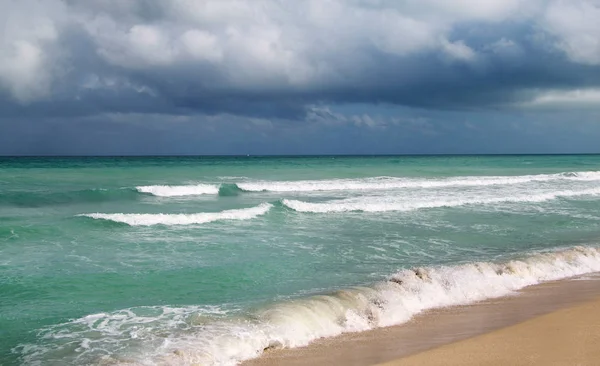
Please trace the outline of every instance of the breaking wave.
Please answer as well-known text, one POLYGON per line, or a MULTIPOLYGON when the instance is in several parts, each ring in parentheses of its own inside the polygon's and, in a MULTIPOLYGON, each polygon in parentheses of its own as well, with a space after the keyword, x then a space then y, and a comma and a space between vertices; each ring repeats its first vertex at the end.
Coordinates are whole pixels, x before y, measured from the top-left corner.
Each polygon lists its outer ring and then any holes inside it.
POLYGON ((182 214, 133 214, 117 213, 111 214, 99 213, 83 214, 79 216, 122 223, 132 226, 141 226, 164 225, 170 226, 177 225, 186 225, 201 224, 225 220, 249 220, 265 214, 271 209, 272 205, 268 203, 263 203, 258 206, 250 208, 228 210, 220 212, 208 213, 182 214))
POLYGON ((240 190, 248 192, 297 192, 326 191, 365 190, 380 190, 404 188, 436 188, 458 186, 474 187, 481 186, 521 184, 531 182, 542 182, 559 180, 580 181, 591 181, 600 180, 600 172, 580 172, 516 176, 469 176, 453 178, 441 178, 419 179, 388 177, 378 177, 359 179, 308 180, 300 181, 261 181, 236 183, 240 190))
MULTIPOLYGON (((242 192, 276 192, 280 193, 297 192, 340 191, 373 191, 406 188, 438 188, 458 186, 472 187, 500 185, 510 185, 534 182, 565 181, 593 181, 600 180, 600 172, 593 171, 589 172, 572 172, 553 174, 527 175, 519 176, 471 176, 447 178, 420 178, 376 177, 356 179, 307 180, 295 181, 249 181, 233 183, 212 184, 176 185, 161 185, 139 186, 135 188, 139 192, 161 197, 174 197, 204 195, 235 196, 242 192)), ((243 177, 236 177, 242 179, 247 179, 243 177)))
POLYGON ((402 270, 387 279, 369 286, 343 289, 332 293, 276 303, 248 313, 236 312, 230 314, 218 308, 210 309, 199 307, 148 307, 127 309, 115 312, 95 314, 44 329, 39 335, 44 342, 18 346, 25 364, 36 364, 42 361, 47 364, 178 365, 234 365, 241 361, 259 356, 265 349, 302 347, 317 339, 404 323, 415 315, 428 309, 465 304, 506 295, 530 285, 600 271, 600 251, 592 247, 575 247, 558 251, 533 254, 527 257, 499 263, 480 262, 451 266, 417 268, 402 270), (127 354, 119 353, 126 348, 127 354))
POLYGON ((161 197, 170 197, 187 196, 211 194, 219 194, 219 185, 203 184, 198 184, 196 185, 163 185, 141 186, 136 187, 137 190, 142 193, 146 193, 161 197))
POLYGON ((240 194, 242 191, 236 184, 221 184, 219 188, 219 193, 218 191, 219 196, 224 197, 236 196, 240 194))
POLYGON ((600 188, 591 188, 577 191, 568 190, 526 195, 495 197, 471 197, 455 199, 430 199, 420 200, 416 199, 412 200, 397 200, 393 197, 362 197, 316 203, 297 200, 283 199, 282 204, 298 212, 324 213, 335 212, 349 212, 353 211, 372 212, 405 211, 409 211, 426 208, 449 207, 454 207, 468 205, 503 203, 517 203, 521 202, 525 203, 542 202, 560 198, 565 198, 592 195, 600 195, 600 188))

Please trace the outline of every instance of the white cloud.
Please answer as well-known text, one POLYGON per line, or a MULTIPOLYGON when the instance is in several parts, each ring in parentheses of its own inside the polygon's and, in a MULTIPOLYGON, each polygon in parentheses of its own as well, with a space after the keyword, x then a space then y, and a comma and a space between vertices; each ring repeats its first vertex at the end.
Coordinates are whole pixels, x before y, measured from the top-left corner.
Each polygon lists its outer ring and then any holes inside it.
POLYGON ((441 42, 443 49, 446 53, 448 55, 453 58, 457 60, 467 61, 471 61, 475 59, 476 55, 475 51, 468 46, 462 41, 450 42, 444 39, 441 42))
POLYGON ((585 107, 600 108, 600 88, 593 88, 589 89, 580 89, 561 91, 562 90, 546 91, 541 92, 530 101, 522 104, 523 107, 538 108, 553 108, 576 107, 580 108, 585 107))
POLYGON ((61 12, 63 7, 61 2, 50 0, 45 2, 30 0, 18 1, 9 1, 2 4, 0 14, 0 26, 2 30, 0 34, 0 87, 3 87, 11 93, 16 100, 25 103, 43 97, 49 93, 55 75, 59 70, 59 59, 60 53, 56 45, 59 34, 59 28, 64 20, 61 12))
POLYGON ((576 62, 593 65, 600 65, 600 1, 596 0, 582 1, 572 1, 559 0, 552 2, 545 12, 542 23, 543 27, 551 34, 557 38, 556 42, 556 46, 560 49, 565 52, 570 59, 576 62))
POLYGON ((1 78, 4 84, 13 94, 15 98, 22 102, 26 102, 46 93, 49 87, 49 75, 43 71, 45 59, 42 49, 38 46, 26 41, 15 41, 9 46, 4 46, 2 52, 3 54, 0 63, 0 72, 1 78))
POLYGON ((171 42, 160 27, 149 25, 134 25, 129 31, 126 38, 127 46, 130 51, 132 56, 137 56, 141 60, 151 65, 153 64, 160 65, 169 64, 175 56, 173 51, 171 42))
POLYGON ((191 29, 182 34, 180 41, 184 50, 193 58, 199 60, 208 60, 214 62, 220 61, 223 57, 223 52, 220 48, 217 37, 207 32, 195 29, 191 29))

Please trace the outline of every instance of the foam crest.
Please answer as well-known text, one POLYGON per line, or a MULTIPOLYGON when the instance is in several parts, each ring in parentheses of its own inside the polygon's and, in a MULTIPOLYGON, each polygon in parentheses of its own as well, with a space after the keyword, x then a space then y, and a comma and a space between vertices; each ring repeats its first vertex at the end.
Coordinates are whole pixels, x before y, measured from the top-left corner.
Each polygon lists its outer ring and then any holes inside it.
POLYGON ((593 181, 600 180, 600 172, 596 171, 584 171, 582 172, 571 172, 561 173, 560 175, 565 179, 571 180, 588 181, 593 181))
POLYGON ((591 188, 582 190, 573 190, 555 191, 537 194, 494 197, 468 197, 456 199, 431 199, 427 197, 423 199, 416 198, 410 199, 401 199, 393 197, 363 197, 316 203, 297 200, 283 199, 282 204, 298 212, 323 213, 360 211, 369 212, 409 211, 428 208, 447 207, 455 207, 467 205, 506 203, 527 203, 542 202, 552 200, 559 198, 565 198, 581 196, 591 196, 600 195, 600 188, 591 188))
POLYGON ((277 192, 293 192, 367 190, 382 190, 404 188, 436 188, 458 186, 472 187, 498 185, 510 185, 534 182, 541 182, 561 180, 574 181, 589 181, 600 180, 600 172, 594 171, 590 172, 580 172, 516 176, 469 176, 453 178, 439 178, 419 179, 388 177, 378 177, 359 179, 308 180, 298 181, 261 181, 236 183, 241 190, 249 192, 260 192, 264 191, 277 192))
POLYGON ((219 185, 201 184, 196 185, 163 185, 141 186, 135 187, 139 192, 153 194, 151 195, 162 197, 169 197, 188 196, 210 194, 219 194, 219 185))
POLYGON ((228 210, 220 212, 210 213, 182 214, 129 214, 121 213, 107 214, 101 213, 83 214, 78 216, 89 217, 95 219, 107 220, 115 222, 124 223, 131 226, 174 225, 184 225, 201 224, 224 220, 249 220, 265 214, 271 209, 272 205, 268 203, 264 203, 252 208, 228 210))
POLYGON ((92 315, 47 329, 42 333, 44 339, 57 342, 53 347, 23 346, 24 360, 31 361, 52 359, 52 354, 59 355, 65 363, 65 349, 80 349, 73 357, 81 364, 153 364, 176 365, 204 364, 209 365, 234 365, 241 361, 259 356, 266 349, 303 346, 316 339, 403 323, 424 310, 448 306, 467 304, 482 300, 506 295, 530 285, 600 271, 600 250, 590 247, 576 247, 557 251, 533 254, 522 259, 511 260, 501 263, 479 262, 453 266, 443 266, 403 270, 372 286, 344 289, 331 294, 315 296, 274 304, 243 317, 238 314, 234 316, 216 316, 205 311, 178 310, 156 314, 130 310, 92 315))

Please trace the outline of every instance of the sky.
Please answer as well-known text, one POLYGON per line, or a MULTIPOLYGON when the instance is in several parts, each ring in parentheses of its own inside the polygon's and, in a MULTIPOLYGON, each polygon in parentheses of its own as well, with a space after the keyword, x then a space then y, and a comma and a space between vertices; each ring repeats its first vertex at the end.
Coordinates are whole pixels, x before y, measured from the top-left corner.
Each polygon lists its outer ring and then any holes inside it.
POLYGON ((429 154, 524 153, 600 153, 600 0, 0 0, 0 155, 40 155, 287 154, 429 154))

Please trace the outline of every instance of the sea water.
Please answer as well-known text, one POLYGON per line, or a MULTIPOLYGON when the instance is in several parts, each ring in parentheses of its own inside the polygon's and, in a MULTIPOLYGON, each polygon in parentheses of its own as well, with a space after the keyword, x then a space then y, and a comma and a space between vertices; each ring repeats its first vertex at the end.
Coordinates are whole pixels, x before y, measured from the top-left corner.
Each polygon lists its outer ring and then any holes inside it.
POLYGON ((83 158, 0 158, 0 365, 232 365, 260 355, 266 349, 303 346, 318 338, 400 324, 423 310, 502 296, 532 284, 600 271, 600 155, 576 156, 203 157, 83 158))

